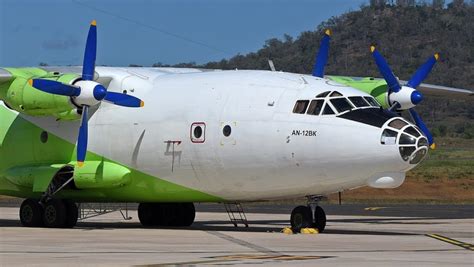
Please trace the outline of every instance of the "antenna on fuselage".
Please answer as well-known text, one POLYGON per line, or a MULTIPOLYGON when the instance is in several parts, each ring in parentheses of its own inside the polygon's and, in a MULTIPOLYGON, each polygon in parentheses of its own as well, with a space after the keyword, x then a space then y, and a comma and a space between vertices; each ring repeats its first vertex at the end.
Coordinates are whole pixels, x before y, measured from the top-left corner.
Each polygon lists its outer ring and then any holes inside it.
POLYGON ((270 68, 272 72, 275 72, 276 70, 274 65, 273 60, 269 59, 268 62, 270 68))

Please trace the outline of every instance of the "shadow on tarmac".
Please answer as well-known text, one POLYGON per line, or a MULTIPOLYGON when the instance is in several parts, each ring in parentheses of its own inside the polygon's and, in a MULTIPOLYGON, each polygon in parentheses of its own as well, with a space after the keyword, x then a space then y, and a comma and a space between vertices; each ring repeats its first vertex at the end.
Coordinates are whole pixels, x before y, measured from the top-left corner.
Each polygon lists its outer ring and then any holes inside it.
MULTIPOLYGON (((146 229, 176 230, 180 229, 190 231, 208 231, 231 232, 275 233, 280 232, 283 228, 288 226, 288 221, 284 220, 252 220, 249 227, 235 227, 228 221, 197 221, 190 227, 146 227, 146 229)), ((72 229, 85 231, 102 230, 131 229, 143 229, 140 223, 120 222, 116 222, 112 223, 108 222, 78 222, 77 226, 72 229)), ((403 236, 410 235, 418 235, 418 234, 384 231, 351 230, 330 229, 326 229, 323 234, 366 235, 403 236)), ((0 227, 21 227, 19 220, 4 219, 0 219, 0 227)), ((334 221, 342 221, 340 220, 329 220, 329 224, 334 221)), ((374 224, 378 220, 372 220, 374 224)))

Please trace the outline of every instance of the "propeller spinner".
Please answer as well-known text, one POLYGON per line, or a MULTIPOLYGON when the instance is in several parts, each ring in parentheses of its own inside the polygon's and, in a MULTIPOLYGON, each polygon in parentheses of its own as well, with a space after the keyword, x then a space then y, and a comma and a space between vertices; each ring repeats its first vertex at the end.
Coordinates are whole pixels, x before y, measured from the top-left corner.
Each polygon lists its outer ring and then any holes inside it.
POLYGON ((435 148, 434 140, 432 135, 423 121, 414 108, 417 105, 423 100, 423 95, 418 91, 416 89, 428 75, 437 61, 439 60, 439 54, 437 53, 430 57, 416 72, 407 83, 406 85, 400 85, 399 81, 392 71, 390 67, 383 57, 378 51, 375 46, 371 46, 370 49, 380 73, 381 73, 387 83, 387 90, 388 102, 392 109, 401 110, 408 110, 410 113, 415 123, 423 132, 427 138, 432 149, 435 148))
POLYGON ((35 79, 29 80, 29 84, 33 87, 41 91, 53 94, 67 96, 71 97, 71 101, 82 108, 81 123, 77 143, 77 163, 79 167, 83 166, 87 152, 88 134, 88 111, 89 107, 97 105, 102 101, 109 102, 116 105, 127 107, 143 107, 145 103, 138 98, 125 94, 113 92, 108 92, 104 86, 97 82, 93 81, 95 70, 95 66, 97 46, 97 31, 96 20, 91 22, 88 34, 84 56, 82 76, 80 80, 71 85, 52 80, 42 79, 35 79))

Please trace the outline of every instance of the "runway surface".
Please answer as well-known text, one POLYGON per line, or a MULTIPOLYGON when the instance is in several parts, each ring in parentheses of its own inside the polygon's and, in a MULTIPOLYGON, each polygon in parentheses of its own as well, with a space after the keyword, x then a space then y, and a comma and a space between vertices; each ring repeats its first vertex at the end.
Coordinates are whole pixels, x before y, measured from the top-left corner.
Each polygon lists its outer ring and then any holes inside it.
POLYGON ((215 205, 199 205, 195 224, 191 227, 182 229, 160 229, 142 228, 137 220, 136 211, 130 211, 133 220, 124 221, 118 212, 82 221, 73 229, 22 228, 18 220, 18 207, 0 207, 0 266, 37 265, 45 266, 82 265, 137 266, 184 265, 257 265, 346 266, 474 266, 474 221, 473 206, 392 205, 388 206, 348 205, 328 205, 325 209, 328 214, 327 230, 321 234, 299 234, 287 235, 279 232, 287 225, 292 206, 259 205, 247 207, 250 228, 233 227, 222 207, 215 205))

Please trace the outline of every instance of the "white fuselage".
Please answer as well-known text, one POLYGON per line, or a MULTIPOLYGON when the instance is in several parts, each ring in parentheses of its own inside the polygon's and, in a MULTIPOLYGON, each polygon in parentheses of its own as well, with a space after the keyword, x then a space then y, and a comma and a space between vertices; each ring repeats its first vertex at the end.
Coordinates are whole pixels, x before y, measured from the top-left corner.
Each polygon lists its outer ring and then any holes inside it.
MULTIPOLYGON (((113 77, 107 90, 128 93, 144 100, 145 107, 137 109, 124 108, 104 103, 97 109, 91 111, 89 123, 89 150, 100 155, 159 178, 220 197, 227 200, 262 200, 326 194, 371 184, 377 178, 389 176, 395 179, 394 187, 403 182, 405 172, 415 166, 401 159, 398 145, 381 145, 381 136, 383 129, 332 115, 320 116, 292 113, 297 100, 311 100, 324 91, 337 91, 346 96, 369 96, 364 92, 323 79, 304 75, 277 72, 259 71, 213 71, 209 72, 191 71, 182 74, 166 73, 167 69, 115 68, 97 67, 98 76, 113 77), (203 126, 203 136, 192 141, 193 124, 203 126), (223 129, 227 124, 232 128, 229 137, 224 136, 223 129)), ((40 118, 26 117, 36 124, 73 143, 76 139, 79 122, 57 122, 51 118, 40 118)))

